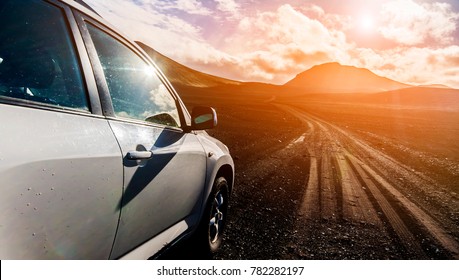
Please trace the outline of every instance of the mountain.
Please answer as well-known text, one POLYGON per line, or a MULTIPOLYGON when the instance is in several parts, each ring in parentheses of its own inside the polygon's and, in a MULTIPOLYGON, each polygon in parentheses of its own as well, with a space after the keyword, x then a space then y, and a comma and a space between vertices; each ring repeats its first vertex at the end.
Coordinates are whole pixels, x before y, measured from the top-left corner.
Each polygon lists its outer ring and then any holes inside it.
POLYGON ((315 66, 308 70, 299 74, 295 78, 283 85, 276 85, 253 82, 241 82, 222 78, 197 71, 187 67, 163 55, 144 44, 137 42, 155 62, 169 79, 184 100, 187 105, 206 101, 206 96, 216 96, 233 99, 250 97, 257 98, 263 102, 276 99, 278 100, 296 98, 307 98, 318 101, 384 105, 408 108, 412 107, 438 109, 459 111, 459 90, 436 84, 420 86, 413 86, 405 84, 379 76, 366 69, 349 66, 344 66, 337 63, 328 63, 315 66))
POLYGON ((237 81, 236 81, 218 77, 200 72, 187 67, 163 55, 152 48, 146 45, 141 42, 136 42, 139 46, 143 48, 145 52, 149 55, 174 86, 182 86, 201 87, 199 88, 208 87, 214 87, 224 85, 238 85, 242 83, 237 81))
POLYGON ((335 62, 315 66, 310 69, 299 74, 293 79, 283 85, 285 86, 300 89, 304 92, 329 93, 369 93, 395 90, 410 87, 410 85, 405 84, 383 77, 377 75, 367 69, 350 66, 345 66, 335 62))

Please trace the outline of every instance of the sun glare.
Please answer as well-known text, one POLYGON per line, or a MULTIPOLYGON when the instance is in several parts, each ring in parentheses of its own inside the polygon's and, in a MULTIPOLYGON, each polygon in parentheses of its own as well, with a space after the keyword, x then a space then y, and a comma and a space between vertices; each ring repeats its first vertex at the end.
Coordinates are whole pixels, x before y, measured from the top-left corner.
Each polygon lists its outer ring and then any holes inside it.
POLYGON ((154 68, 150 66, 146 66, 144 69, 144 71, 145 75, 149 77, 154 75, 155 74, 155 70, 154 68))
POLYGON ((360 17, 359 22, 359 28, 363 31, 367 32, 373 30, 374 26, 374 22, 373 18, 369 15, 364 15, 360 17))

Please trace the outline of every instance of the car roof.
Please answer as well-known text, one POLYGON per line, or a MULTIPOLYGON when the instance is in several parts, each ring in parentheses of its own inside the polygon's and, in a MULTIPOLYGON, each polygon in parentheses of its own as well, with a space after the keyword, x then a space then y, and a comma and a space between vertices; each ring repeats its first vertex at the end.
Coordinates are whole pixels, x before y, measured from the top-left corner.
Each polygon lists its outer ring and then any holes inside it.
POLYGON ((94 9, 83 0, 74 0, 74 2, 75 2, 86 8, 99 16, 100 16, 94 9))
POLYGON ((90 16, 95 18, 100 19, 102 18, 92 7, 82 0, 56 0, 58 1, 66 4, 90 16))
MULTIPOLYGON (((128 40, 131 44, 137 45, 137 43, 129 36, 116 27, 106 20, 99 14, 90 6, 82 0, 57 0, 75 9, 89 17, 95 20, 123 38, 128 40)), ((138 50, 143 53, 145 57, 150 58, 139 45, 138 50)))
POLYGON ((106 20, 99 14, 90 6, 82 0, 57 0, 60 2, 64 3, 69 6, 90 17, 109 28, 110 29, 123 37, 128 39, 129 41, 134 42, 131 38, 116 27, 114 26, 106 20))

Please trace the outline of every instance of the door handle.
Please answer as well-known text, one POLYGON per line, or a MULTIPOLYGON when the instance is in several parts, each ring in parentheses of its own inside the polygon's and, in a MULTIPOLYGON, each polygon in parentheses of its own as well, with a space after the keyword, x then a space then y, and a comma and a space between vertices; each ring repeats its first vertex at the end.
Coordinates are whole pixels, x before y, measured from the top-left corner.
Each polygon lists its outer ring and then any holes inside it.
POLYGON ((143 160, 150 159, 153 155, 154 154, 150 151, 131 151, 127 153, 127 159, 130 160, 143 160))

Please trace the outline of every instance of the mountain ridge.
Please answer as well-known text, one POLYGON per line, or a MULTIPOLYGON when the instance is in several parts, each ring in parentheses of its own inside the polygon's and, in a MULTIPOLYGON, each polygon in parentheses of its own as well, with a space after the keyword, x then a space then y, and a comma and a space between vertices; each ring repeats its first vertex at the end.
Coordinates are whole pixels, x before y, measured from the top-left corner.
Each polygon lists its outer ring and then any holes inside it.
POLYGON ((399 91, 402 94, 411 88, 419 90, 424 93, 426 88, 431 95, 435 90, 439 93, 447 92, 446 90, 451 90, 454 92, 459 92, 459 90, 441 84, 421 85, 416 86, 403 83, 380 76, 365 68, 359 68, 354 66, 342 65, 337 62, 331 62, 313 66, 309 69, 298 74, 292 79, 282 85, 276 85, 259 82, 244 82, 232 80, 201 72, 188 67, 177 62, 158 52, 142 42, 137 42, 144 50, 156 63, 174 86, 181 87, 211 88, 218 87, 230 87, 234 90, 240 89, 244 91, 254 91, 260 93, 265 91, 271 94, 275 92, 290 95, 290 94, 327 93, 335 94, 340 93, 379 93, 399 91))
POLYGON ((323 63, 325 64, 316 65, 307 70, 296 75, 297 76, 284 84, 284 86, 297 88, 309 92, 342 93, 367 93, 380 92, 412 87, 412 85, 405 84, 385 77, 380 76, 365 68, 359 68, 354 66, 342 65, 336 62, 323 63))
POLYGON ((242 82, 232 80, 208 74, 195 70, 177 62, 160 53, 146 44, 137 41, 136 43, 149 55, 158 66, 168 79, 174 86, 178 85, 179 86, 206 87, 212 87, 226 85, 240 85, 242 82))

